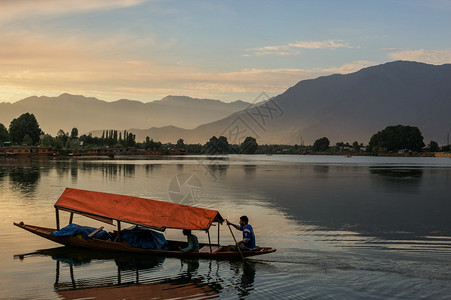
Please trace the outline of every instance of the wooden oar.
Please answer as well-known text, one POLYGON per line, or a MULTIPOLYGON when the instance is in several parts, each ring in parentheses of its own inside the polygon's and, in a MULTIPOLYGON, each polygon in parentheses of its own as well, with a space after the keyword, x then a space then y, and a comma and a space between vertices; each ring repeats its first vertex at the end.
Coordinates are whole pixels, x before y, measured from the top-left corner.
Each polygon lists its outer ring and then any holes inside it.
MULTIPOLYGON (((230 225, 228 224, 227 224, 233 238, 235 242, 235 244, 237 244, 237 242, 232 230, 231 229, 230 225)), ((239 246, 240 245, 236 245, 236 248, 237 247, 240 254, 242 258, 243 261, 244 259, 244 257, 239 246)))

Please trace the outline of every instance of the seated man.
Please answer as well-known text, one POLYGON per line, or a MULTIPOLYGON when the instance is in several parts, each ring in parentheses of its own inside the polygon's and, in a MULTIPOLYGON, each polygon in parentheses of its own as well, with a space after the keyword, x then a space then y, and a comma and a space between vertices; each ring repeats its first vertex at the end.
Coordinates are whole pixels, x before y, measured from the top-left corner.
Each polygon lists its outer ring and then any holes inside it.
POLYGON ((197 237, 191 233, 191 230, 183 229, 183 235, 186 235, 187 237, 188 246, 185 248, 184 248, 180 250, 184 253, 191 252, 198 252, 199 250, 199 245, 197 237))
POLYGON ((243 240, 237 242, 235 246, 240 247, 241 250, 252 250, 256 249, 256 244, 255 235, 252 226, 248 223, 249 221, 247 216, 244 216, 240 217, 239 225, 234 225, 236 224, 230 223, 227 219, 227 225, 231 225, 237 229, 243 232, 243 240))

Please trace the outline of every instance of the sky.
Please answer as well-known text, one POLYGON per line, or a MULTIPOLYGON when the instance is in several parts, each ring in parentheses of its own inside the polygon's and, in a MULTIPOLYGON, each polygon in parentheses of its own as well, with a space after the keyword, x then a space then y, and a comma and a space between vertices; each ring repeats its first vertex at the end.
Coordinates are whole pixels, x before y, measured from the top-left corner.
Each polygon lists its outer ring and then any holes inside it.
POLYGON ((397 60, 417 61, 436 65, 451 63, 451 0, 379 0, 375 1, 353 0, 277 0, 271 1, 219 0, 0 0, 0 102, 14 102, 30 96, 57 96, 63 93, 82 95, 108 101, 127 99, 145 102, 161 99, 168 95, 183 95, 198 98, 218 99, 227 102, 238 100, 253 102, 263 92, 270 96, 276 96, 300 81, 338 73, 342 74, 351 73, 366 67, 397 60))

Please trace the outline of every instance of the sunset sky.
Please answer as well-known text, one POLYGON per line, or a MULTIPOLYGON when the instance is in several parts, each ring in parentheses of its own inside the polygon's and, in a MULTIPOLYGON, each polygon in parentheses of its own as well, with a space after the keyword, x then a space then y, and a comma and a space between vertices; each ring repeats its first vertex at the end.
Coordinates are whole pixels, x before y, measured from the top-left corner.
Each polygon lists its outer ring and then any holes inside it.
POLYGON ((411 60, 434 64, 451 63, 451 0, 343 1, 339 0, 321 1, 284 1, 206 0, 202 1, 142 0, 0 0, 0 102, 12 102, 34 95, 56 96, 63 93, 78 94, 110 101, 126 98, 146 102, 160 99, 168 95, 184 95, 199 98, 219 99, 228 102, 240 99, 251 102, 262 92, 275 96, 301 80, 337 73, 350 73, 365 67, 396 60, 411 60))

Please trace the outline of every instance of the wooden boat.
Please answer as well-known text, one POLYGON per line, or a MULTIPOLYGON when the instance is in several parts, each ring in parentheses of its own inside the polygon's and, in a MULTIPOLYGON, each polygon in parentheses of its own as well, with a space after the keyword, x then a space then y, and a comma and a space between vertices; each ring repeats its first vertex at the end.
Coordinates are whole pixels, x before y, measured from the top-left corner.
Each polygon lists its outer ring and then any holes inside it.
MULTIPOLYGON (((63 245, 104 251, 138 253, 161 256, 175 257, 219 259, 242 259, 246 257, 260 255, 275 252, 276 249, 268 247, 260 247, 255 250, 243 251, 233 251, 231 245, 221 246, 219 242, 219 225, 225 221, 218 211, 184 205, 135 197, 67 188, 55 204, 56 220, 56 229, 25 224, 21 222, 14 225, 42 237, 63 245), (180 248, 186 247, 186 242, 168 240, 168 250, 162 250, 146 249, 133 246, 121 239, 121 221, 160 231, 168 229, 185 229, 207 231, 209 243, 200 243, 198 252, 181 253, 180 248), (106 240, 94 238, 94 232, 85 239, 77 235, 61 236, 56 236, 52 233, 60 230, 59 210, 70 212, 69 224, 72 224, 74 213, 110 224, 116 221, 118 230, 111 233, 112 239, 106 240), (209 230, 214 221, 218 225, 218 244, 212 244, 209 230)), ((96 231, 104 229, 100 227, 96 231)))

